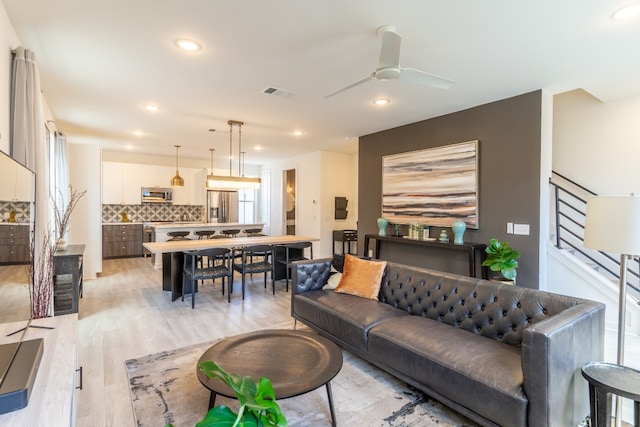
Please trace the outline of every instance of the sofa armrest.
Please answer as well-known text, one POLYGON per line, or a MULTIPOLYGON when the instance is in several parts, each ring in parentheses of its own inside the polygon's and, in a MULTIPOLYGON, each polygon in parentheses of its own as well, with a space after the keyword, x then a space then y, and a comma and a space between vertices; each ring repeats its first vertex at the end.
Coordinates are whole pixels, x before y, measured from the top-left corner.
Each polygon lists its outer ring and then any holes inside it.
POLYGON ((331 258, 326 259, 319 259, 299 261, 292 263, 292 296, 304 292, 321 289, 327 282, 330 275, 331 267, 331 258))
POLYGON ((522 344, 522 360, 524 391, 529 401, 529 426, 534 427, 541 427, 577 425, 589 412, 588 384, 581 376, 581 366, 590 361, 603 360, 604 344, 604 322, 605 304, 585 300, 580 303, 524 330, 522 344))

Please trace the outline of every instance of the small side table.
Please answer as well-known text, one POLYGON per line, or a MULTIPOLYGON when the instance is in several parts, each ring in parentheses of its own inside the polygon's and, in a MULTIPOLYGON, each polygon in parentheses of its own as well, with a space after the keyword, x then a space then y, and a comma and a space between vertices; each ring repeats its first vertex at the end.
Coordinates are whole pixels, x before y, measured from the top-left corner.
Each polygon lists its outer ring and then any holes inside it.
POLYGON ((589 383, 589 393, 591 413, 591 427, 609 427, 611 424, 611 412, 612 394, 634 400, 634 427, 640 427, 640 371, 627 367, 610 363, 598 362, 594 362, 586 364, 582 368, 582 375, 589 383))

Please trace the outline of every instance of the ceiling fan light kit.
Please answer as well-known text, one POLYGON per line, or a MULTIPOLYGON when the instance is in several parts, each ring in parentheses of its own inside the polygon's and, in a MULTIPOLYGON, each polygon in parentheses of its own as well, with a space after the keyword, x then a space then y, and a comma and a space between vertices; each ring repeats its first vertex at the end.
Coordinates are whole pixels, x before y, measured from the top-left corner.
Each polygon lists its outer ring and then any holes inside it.
POLYGON ((387 25, 377 28, 377 35, 382 39, 382 43, 378 65, 372 73, 357 81, 329 94, 324 98, 329 98, 343 92, 367 82, 370 80, 404 80, 430 87, 442 89, 447 89, 457 84, 455 81, 421 71, 416 69, 401 67, 399 62, 401 42, 402 37, 396 30, 394 26, 387 25))
POLYGON ((235 190, 244 189, 259 189, 261 182, 260 178, 252 178, 244 177, 242 161, 244 153, 241 150, 241 129, 244 124, 242 121, 230 120, 228 122, 230 129, 229 152, 229 176, 214 175, 213 166, 213 150, 211 150, 211 174, 207 175, 206 185, 208 189, 235 190), (238 126, 238 173, 243 176, 233 176, 232 171, 233 125, 238 126))

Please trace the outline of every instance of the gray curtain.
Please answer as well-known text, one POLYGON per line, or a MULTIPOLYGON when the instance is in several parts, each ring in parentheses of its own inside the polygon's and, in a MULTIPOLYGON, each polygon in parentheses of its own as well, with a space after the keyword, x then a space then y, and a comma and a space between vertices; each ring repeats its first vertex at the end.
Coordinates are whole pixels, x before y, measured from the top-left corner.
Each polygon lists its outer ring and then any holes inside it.
MULTIPOLYGON (((10 111, 10 122, 11 153, 12 157, 36 173, 36 189, 34 243, 34 278, 52 276, 51 266, 43 262, 48 253, 44 248, 44 243, 50 239, 52 230, 50 218, 52 218, 51 211, 49 185, 49 145, 45 135, 45 128, 39 74, 34 54, 30 50, 19 47, 14 50, 12 69, 10 111)), ((51 306, 48 315, 53 311, 51 306)))

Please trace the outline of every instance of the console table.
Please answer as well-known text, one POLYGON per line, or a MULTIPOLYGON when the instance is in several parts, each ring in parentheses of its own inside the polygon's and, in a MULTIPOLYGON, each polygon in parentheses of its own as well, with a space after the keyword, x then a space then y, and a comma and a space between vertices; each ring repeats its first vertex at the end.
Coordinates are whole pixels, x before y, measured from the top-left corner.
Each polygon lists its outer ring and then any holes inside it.
POLYGON ((54 254, 54 315, 69 314, 78 312, 79 298, 82 297, 83 285, 83 256, 85 245, 68 245, 67 250, 57 250, 54 254))
MULTIPOLYGON (((44 340, 43 353, 28 404, 25 408, 0 415, 0 425, 4 427, 47 426, 75 426, 75 399, 76 389, 81 389, 81 371, 77 366, 77 356, 76 343, 78 314, 66 315, 33 320, 30 328, 26 331, 24 339, 28 340, 40 338, 44 340), (32 326, 40 326, 54 329, 43 329, 32 326)), ((16 342, 20 340, 22 333, 14 333, 27 325, 27 321, 0 324, 0 344, 16 342)))
MULTIPOLYGON (((470 277, 477 277, 478 269, 476 266, 477 261, 483 261, 485 254, 486 244, 467 242, 461 244, 449 243, 442 243, 436 240, 418 240, 397 236, 381 236, 377 234, 366 234, 364 242, 364 255, 368 254, 371 239, 375 240, 375 250, 373 254, 374 258, 378 259, 380 254, 381 243, 385 241, 401 244, 412 245, 434 248, 445 250, 461 251, 466 253, 468 260, 470 277)), ((480 268, 481 277, 486 278, 485 269, 480 268)))

